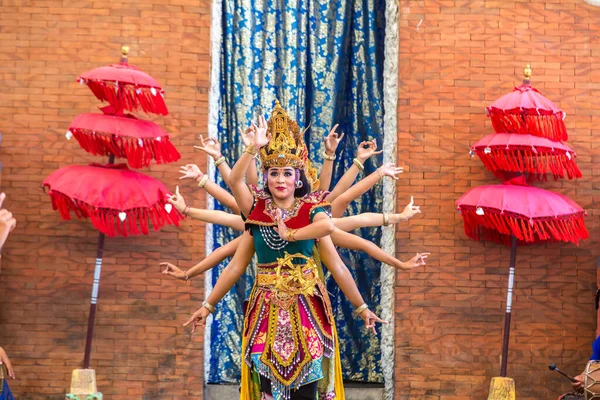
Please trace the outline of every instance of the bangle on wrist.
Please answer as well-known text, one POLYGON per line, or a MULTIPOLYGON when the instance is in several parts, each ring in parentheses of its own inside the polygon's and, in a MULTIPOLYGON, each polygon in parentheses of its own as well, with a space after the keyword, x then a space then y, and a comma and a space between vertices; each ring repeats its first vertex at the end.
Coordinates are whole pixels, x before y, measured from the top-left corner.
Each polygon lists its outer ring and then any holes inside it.
POLYGON ((208 180, 208 175, 204 175, 200 181, 199 181, 197 186, 200 188, 203 188, 206 184, 208 180))
POLYGON ((251 154, 252 156, 256 156, 258 152, 252 145, 250 145, 246 147, 245 152, 251 154))
POLYGON ((223 156, 219 157, 215 162, 215 167, 219 167, 222 163, 226 162, 226 158, 223 156))
POLYGON ((369 306, 365 303, 355 309, 354 312, 356 315, 360 315, 363 311, 369 308, 369 306))
POLYGON ((329 155, 325 152, 323 152, 323 156, 324 160, 332 161, 336 160, 336 156, 335 154, 333 155, 329 155))
POLYGON ((191 211, 191 206, 187 205, 189 206, 186 206, 186 207, 182 213, 185 217, 188 217, 189 215, 190 209, 191 211))
POLYGON ((286 233, 286 240, 289 242, 295 242, 296 240, 294 237, 298 229, 288 229, 286 233))
POLYGON ((186 282, 190 279, 187 273, 187 270, 185 270, 183 271, 184 277, 184 281, 186 282))
POLYGON ((354 158, 353 160, 353 164, 361 171, 365 170, 364 169, 364 166, 362 162, 357 159, 359 158, 354 158))
POLYGON ((214 313, 216 309, 214 305, 211 304, 206 301, 203 301, 205 302, 201 305, 204 307, 212 314, 214 313))
POLYGON ((389 214, 385 213, 383 213, 383 226, 388 226, 390 225, 389 220, 389 214))
POLYGON ((380 177, 380 179, 383 179, 384 176, 382 172, 381 171, 381 167, 377 169, 377 171, 380 177))

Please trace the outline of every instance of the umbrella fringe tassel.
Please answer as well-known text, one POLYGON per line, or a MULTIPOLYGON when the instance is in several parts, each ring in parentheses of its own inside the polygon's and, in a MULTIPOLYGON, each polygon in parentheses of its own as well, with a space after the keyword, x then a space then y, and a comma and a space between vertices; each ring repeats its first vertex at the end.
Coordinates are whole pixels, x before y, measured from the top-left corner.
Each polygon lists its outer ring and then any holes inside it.
POLYGON ((101 208, 97 208, 87 203, 72 199, 62 193, 55 191, 50 191, 49 194, 51 198, 53 209, 58 211, 63 220, 71 220, 71 211, 78 219, 84 219, 89 218, 96 229, 110 237, 119 236, 129 237, 130 235, 149 234, 149 223, 151 220, 153 229, 156 232, 166 225, 173 225, 178 226, 183 217, 176 209, 172 208, 170 214, 165 208, 166 203, 162 200, 150 208, 140 208, 122 211, 126 213, 126 217, 123 222, 119 217, 120 211, 101 208))
MULTIPOLYGON (((557 141, 566 141, 568 138, 567 130, 563 118, 562 112, 554 114, 529 114, 516 109, 515 112, 493 109, 489 110, 489 113, 495 133, 511 133, 530 134, 546 138, 557 141)), ((530 111, 535 112, 535 110, 530 111)))
POLYGON ((144 167, 148 167, 153 159, 159 164, 168 163, 177 161, 182 157, 170 140, 168 136, 161 137, 159 141, 157 138, 147 138, 141 139, 94 133, 88 130, 83 130, 75 129, 71 131, 81 147, 86 151, 94 155, 101 156, 106 156, 113 154, 118 158, 126 158, 130 167, 138 169, 144 167))
POLYGON ((124 83, 116 83, 113 81, 86 81, 86 83, 96 97, 101 101, 105 101, 118 108, 130 111, 142 110, 149 114, 168 115, 168 110, 160 88, 154 88, 154 94, 152 92, 153 88, 147 87, 136 87, 130 84, 124 83))
POLYGON ((508 213, 501 213, 494 210, 484 210, 484 215, 478 215, 475 208, 469 208, 461 207, 460 211, 463 217, 466 236, 476 240, 491 240, 501 244, 510 245, 510 238, 513 234, 518 240, 520 244, 529 244, 541 241, 555 241, 570 242, 576 244, 581 240, 586 240, 590 236, 584 222, 584 213, 580 213, 557 218, 550 218, 528 219, 521 216, 508 213))
POLYGON ((566 153, 560 154, 557 153, 553 154, 535 152, 531 149, 514 149, 506 150, 505 148, 495 147, 486 154, 483 148, 479 148, 475 150, 486 168, 494 173, 499 172, 525 172, 529 174, 528 181, 547 181, 546 174, 551 173, 555 180, 563 178, 567 175, 568 179, 581 178, 582 174, 575 160, 575 153, 568 157, 566 153))

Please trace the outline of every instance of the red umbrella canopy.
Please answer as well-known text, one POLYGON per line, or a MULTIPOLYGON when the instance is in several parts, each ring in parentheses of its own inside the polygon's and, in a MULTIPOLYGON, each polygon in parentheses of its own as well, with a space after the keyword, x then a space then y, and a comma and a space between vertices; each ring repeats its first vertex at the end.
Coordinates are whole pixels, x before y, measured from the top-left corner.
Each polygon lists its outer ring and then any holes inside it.
POLYGON ((163 115, 167 115, 168 111, 164 99, 164 91, 156 80, 144 72, 126 62, 122 62, 117 64, 96 68, 80 75, 77 79, 81 84, 86 84, 92 91, 97 98, 102 101, 106 101, 117 108, 122 108, 129 111, 134 111, 140 109, 147 113, 151 113, 163 115))
POLYGON ((568 137, 564 119, 567 115, 536 89, 531 86, 529 80, 531 70, 528 65, 525 71, 525 79, 522 85, 515 87, 513 91, 501 97, 486 109, 491 119, 494 129, 498 133, 512 133, 531 134, 559 141, 566 141, 568 137))
POLYGON ((85 113, 76 117, 71 124, 67 133, 67 138, 74 136, 82 148, 91 154, 104 156, 112 154, 120 158, 126 158, 130 167, 135 168, 148 167, 153 159, 159 164, 172 162, 180 159, 180 155, 175 147, 171 142, 167 133, 155 123, 149 121, 139 120, 134 115, 112 115, 85 113))
POLYGON ((58 210, 64 220, 70 220, 70 212, 81 219, 90 217, 95 228, 109 236, 125 236, 149 233, 149 223, 152 222, 153 229, 156 231, 169 224, 178 226, 183 216, 165 201, 169 191, 160 181, 138 172, 129 170, 125 164, 111 165, 101 165, 94 164, 87 166, 67 166, 54 172, 44 180, 43 185, 48 188, 54 210, 58 210))
POLYGON ((515 235, 520 243, 532 243, 550 240, 576 243, 589 237, 583 218, 586 213, 577 203, 563 195, 538 188, 505 183, 498 185, 480 186, 470 190, 457 201, 457 208, 460 212, 464 220, 465 233, 470 237, 476 240, 490 240, 509 245, 511 235, 515 235))
POLYGON ((546 180, 546 174, 551 173, 555 179, 562 178, 567 175, 569 179, 580 178, 582 175, 575 161, 576 153, 566 145, 560 142, 556 142, 546 138, 525 134, 515 134, 500 133, 488 135, 471 147, 473 153, 479 156, 486 168, 502 179, 506 178, 504 172, 517 172, 528 173, 528 181, 539 180, 546 180))

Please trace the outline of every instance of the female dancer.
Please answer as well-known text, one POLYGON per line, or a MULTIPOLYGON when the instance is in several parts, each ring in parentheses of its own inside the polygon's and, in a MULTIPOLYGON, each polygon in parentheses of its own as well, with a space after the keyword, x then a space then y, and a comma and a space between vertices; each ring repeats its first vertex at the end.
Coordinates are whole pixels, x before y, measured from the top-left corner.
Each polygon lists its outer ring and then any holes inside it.
MULTIPOLYGON (((247 304, 242 338, 242 353, 243 357, 241 399, 310 399, 314 399, 317 391, 317 382, 333 372, 333 383, 319 386, 328 393, 320 393, 330 399, 344 398, 335 327, 328 297, 318 263, 322 260, 344 293, 356 308, 355 312, 365 321, 366 327, 374 329, 374 324, 382 321, 370 311, 363 301, 349 272, 339 257, 329 236, 335 228, 328 214, 328 203, 322 200, 326 193, 310 191, 319 185, 307 155, 307 150, 297 125, 288 118, 284 110, 277 104, 268 123, 270 137, 267 136, 267 123, 262 117, 252 145, 248 147, 231 172, 230 182, 236 203, 246 219, 247 231, 242 235, 233 259, 223 272, 206 302, 185 324, 195 330, 196 325, 203 323, 216 304, 234 284, 246 268, 256 250, 258 265, 256 282, 247 304), (244 172, 259 150, 265 179, 265 190, 252 193, 242 180, 244 172), (260 379, 252 379, 251 371, 259 375, 260 379)), ((405 264, 408 269, 425 264, 424 256, 418 255, 405 264)))

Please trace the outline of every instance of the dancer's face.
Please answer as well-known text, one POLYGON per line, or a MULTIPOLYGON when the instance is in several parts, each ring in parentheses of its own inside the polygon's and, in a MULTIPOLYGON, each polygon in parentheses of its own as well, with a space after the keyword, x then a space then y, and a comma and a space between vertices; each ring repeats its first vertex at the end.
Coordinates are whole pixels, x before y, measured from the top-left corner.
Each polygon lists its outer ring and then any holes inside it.
POLYGON ((282 200, 287 199, 294 196, 296 179, 296 172, 294 168, 290 167, 285 167, 281 168, 273 167, 268 169, 268 187, 273 197, 282 200))

